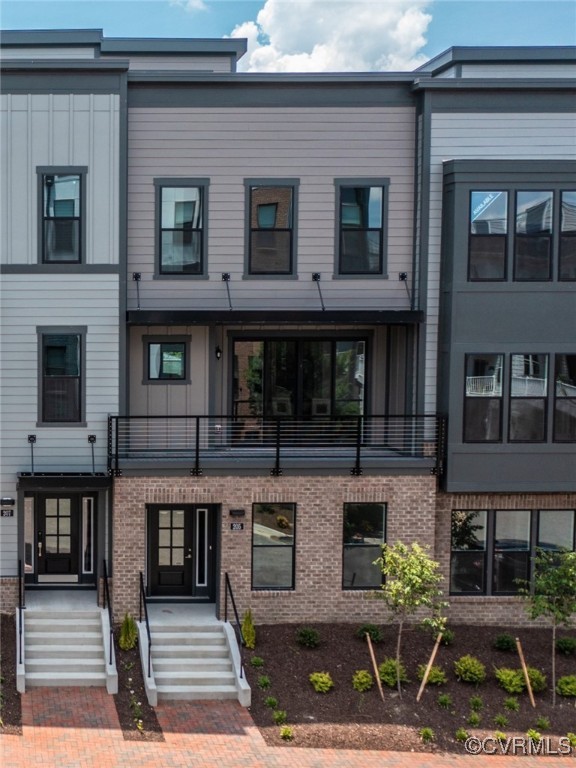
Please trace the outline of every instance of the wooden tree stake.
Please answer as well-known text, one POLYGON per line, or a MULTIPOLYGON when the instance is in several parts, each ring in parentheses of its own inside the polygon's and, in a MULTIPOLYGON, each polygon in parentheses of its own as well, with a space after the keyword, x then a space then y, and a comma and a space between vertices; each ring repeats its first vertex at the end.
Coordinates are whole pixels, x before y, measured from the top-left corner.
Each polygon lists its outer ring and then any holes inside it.
POLYGON ((441 631, 437 637, 434 647, 423 677, 416 699, 418 703, 426 685, 431 669, 443 635, 441 631))
POLYGON ((384 701, 384 696, 381 681, 379 675, 378 669, 369 633, 366 633, 366 638, 371 658, 376 679, 378 687, 382 701, 384 701))
POLYGON ((525 680, 531 703, 534 709, 536 705, 534 698, 532 688, 529 677, 527 665, 526 665, 522 649, 519 638, 516 638, 516 644, 525 680))

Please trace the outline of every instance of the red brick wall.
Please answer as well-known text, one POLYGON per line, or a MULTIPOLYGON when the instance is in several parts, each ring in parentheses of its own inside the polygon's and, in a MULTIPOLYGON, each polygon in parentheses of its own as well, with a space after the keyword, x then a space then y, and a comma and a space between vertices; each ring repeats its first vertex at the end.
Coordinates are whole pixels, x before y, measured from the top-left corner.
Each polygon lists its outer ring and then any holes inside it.
POLYGON ((400 540, 409 543, 416 541, 434 547, 435 478, 430 476, 349 477, 339 476, 230 477, 122 477, 115 480, 114 519, 114 558, 113 601, 116 618, 120 618, 126 611, 138 612, 138 572, 145 569, 146 551, 146 505, 154 503, 175 504, 221 504, 221 602, 223 606, 223 574, 227 571, 230 575, 238 607, 241 612, 251 607, 257 624, 280 622, 385 620, 384 605, 369 598, 367 592, 341 590, 343 503, 348 502, 382 502, 387 504, 387 540, 391 543, 400 540), (294 591, 251 591, 251 549, 252 505, 256 502, 293 502, 297 503, 296 522, 296 587, 294 591), (229 508, 245 508, 244 531, 230 531, 229 508))
POLYGON ((18 578, 0 578, 0 613, 7 613, 11 614, 15 613, 16 608, 18 604, 18 578))

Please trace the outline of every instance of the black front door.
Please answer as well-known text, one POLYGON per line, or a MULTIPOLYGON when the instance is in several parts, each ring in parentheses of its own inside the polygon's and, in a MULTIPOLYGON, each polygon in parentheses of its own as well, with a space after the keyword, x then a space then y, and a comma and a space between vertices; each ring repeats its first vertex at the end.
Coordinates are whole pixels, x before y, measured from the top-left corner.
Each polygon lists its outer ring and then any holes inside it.
POLYGON ((37 521, 37 572, 39 581, 70 582, 79 582, 79 520, 78 497, 74 495, 67 496, 61 495, 41 495, 39 499, 39 507, 37 521))
POLYGON ((148 508, 149 552, 149 591, 151 596, 179 597, 200 599, 208 602, 214 600, 215 592, 215 552, 216 508, 212 505, 180 505, 176 506, 153 505, 148 508))

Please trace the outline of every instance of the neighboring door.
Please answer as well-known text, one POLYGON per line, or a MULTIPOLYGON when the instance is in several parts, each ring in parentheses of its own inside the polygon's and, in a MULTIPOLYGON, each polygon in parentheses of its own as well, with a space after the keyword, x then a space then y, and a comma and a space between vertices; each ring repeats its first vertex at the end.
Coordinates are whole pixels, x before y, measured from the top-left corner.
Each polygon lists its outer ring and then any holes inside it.
POLYGON ((43 495, 38 498, 39 504, 37 520, 37 565, 38 581, 45 582, 79 582, 79 521, 78 498, 74 495, 67 496, 61 495, 43 495))
POLYGON ((215 592, 215 548, 216 510, 214 506, 182 505, 175 506, 153 505, 148 508, 149 574, 149 591, 151 596, 192 598, 209 602, 214 600, 215 592))

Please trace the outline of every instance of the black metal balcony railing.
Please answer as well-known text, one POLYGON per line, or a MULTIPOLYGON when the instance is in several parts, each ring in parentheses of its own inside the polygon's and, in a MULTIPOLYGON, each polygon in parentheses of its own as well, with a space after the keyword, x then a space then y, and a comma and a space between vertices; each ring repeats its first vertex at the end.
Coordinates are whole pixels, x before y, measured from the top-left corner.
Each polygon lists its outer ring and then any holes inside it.
POLYGON ((435 472, 440 472, 444 429, 444 421, 436 415, 380 416, 371 415, 299 420, 288 418, 266 418, 258 416, 109 416, 108 452, 110 473, 118 474, 127 462, 138 464, 147 461, 190 463, 191 474, 202 474, 202 465, 231 461, 237 464, 243 461, 270 460, 272 474, 281 474, 282 462, 287 459, 316 460, 350 460, 352 474, 361 474, 363 460, 427 459, 435 472))

